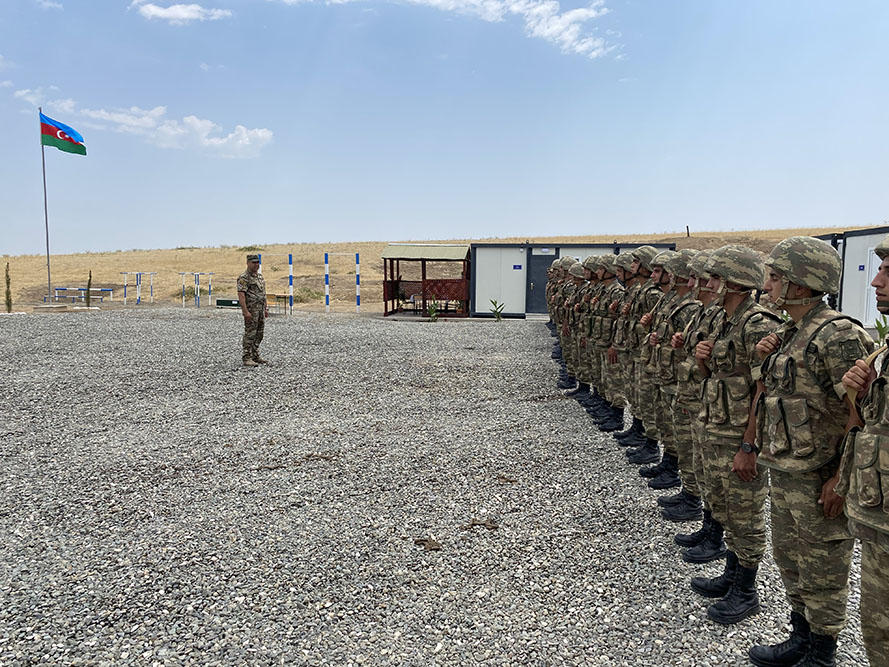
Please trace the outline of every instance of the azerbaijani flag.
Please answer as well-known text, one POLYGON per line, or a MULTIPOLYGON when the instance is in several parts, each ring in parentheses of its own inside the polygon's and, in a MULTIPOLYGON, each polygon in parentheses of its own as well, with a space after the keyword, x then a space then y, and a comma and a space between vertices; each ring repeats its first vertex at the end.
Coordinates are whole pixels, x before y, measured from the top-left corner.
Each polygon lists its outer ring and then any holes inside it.
POLYGON ((40 112, 41 134, 41 144, 46 145, 53 146, 63 151, 82 155, 86 155, 86 150, 83 137, 74 129, 64 124, 50 118, 40 112))

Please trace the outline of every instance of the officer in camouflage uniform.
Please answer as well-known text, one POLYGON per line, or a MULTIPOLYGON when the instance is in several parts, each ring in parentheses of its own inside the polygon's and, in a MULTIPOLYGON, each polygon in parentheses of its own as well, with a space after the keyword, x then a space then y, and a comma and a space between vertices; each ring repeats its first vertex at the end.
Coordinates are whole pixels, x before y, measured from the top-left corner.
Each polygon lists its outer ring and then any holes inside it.
POLYGON ((557 327, 560 353, 559 357, 560 367, 559 380, 556 386, 560 389, 572 389, 576 384, 576 379, 570 366, 569 368, 571 351, 568 342, 570 328, 569 315, 566 305, 567 301, 576 289, 574 279, 569 273, 570 267, 578 262, 572 257, 567 256, 560 259, 561 278, 553 295, 554 310, 557 327))
POLYGON ((573 390, 577 388, 576 382, 580 372, 579 365, 577 338, 579 316, 579 306, 586 283, 582 264, 575 260, 568 269, 569 282, 563 292, 564 299, 563 304, 564 313, 562 333, 562 347, 570 384, 566 389, 573 390))
MULTIPOLYGON (((682 559, 691 563, 704 563, 723 558, 726 552, 722 524, 714 518, 710 509, 709 497, 717 490, 706 475, 702 450, 703 437, 706 431, 706 424, 702 419, 701 387, 705 379, 695 359, 695 349, 698 343, 709 338, 724 325, 725 312, 720 303, 714 301, 716 292, 707 285, 710 277, 705 269, 710 255, 709 251, 701 251, 689 264, 689 284, 700 307, 683 331, 673 335, 672 344, 681 360, 677 362, 677 389, 675 412, 681 412, 680 422, 688 415, 691 440, 691 471, 687 466, 687 458, 680 455, 680 465, 683 488, 677 495, 658 498, 658 503, 666 510, 681 512, 681 505, 696 506, 696 496, 700 495, 703 507, 703 522, 700 529, 691 533, 674 535, 674 542, 683 548, 682 559)), ((719 484, 718 490, 721 494, 721 480, 716 480, 719 484)))
MULTIPOLYGON (((861 627, 869 663, 875 667, 889 667, 889 553, 889 362, 884 346, 873 359, 860 359, 843 375, 843 384, 850 393, 856 392, 861 404, 862 430, 850 434, 845 447, 836 493, 845 497, 845 509, 851 531, 861 542, 861 627)), ((882 261, 877 274, 870 285, 876 289, 877 308, 883 314, 889 314, 889 237, 885 237, 874 251, 882 261)))
POLYGON ((714 578, 695 577, 691 583, 693 590, 706 597, 721 599, 707 607, 708 618, 723 624, 733 624, 759 611, 760 607, 756 584, 757 569, 766 549, 765 501, 768 493, 768 475, 766 470, 758 470, 753 445, 756 428, 752 402, 761 362, 754 349, 757 343, 777 328, 779 318, 756 302, 751 292, 762 287, 765 275, 761 256, 755 250, 739 245, 727 245, 712 252, 706 268, 710 276, 709 286, 715 290, 727 317, 724 325, 709 338, 697 344, 695 353, 701 373, 707 377, 702 391, 705 432, 702 444, 703 459, 713 488, 710 500, 712 514, 725 526, 728 548, 724 573, 714 578))
POLYGON ((874 344, 859 323, 829 308, 822 296, 839 292, 842 259, 828 243, 811 237, 793 236, 777 244, 766 261, 768 275, 764 286, 772 302, 787 313, 791 319, 761 341, 756 350, 764 359, 759 387, 758 427, 759 463, 770 469, 772 547, 791 608, 791 638, 773 646, 755 645, 748 651, 754 665, 835 665, 836 637, 844 626, 850 564, 854 542, 842 512, 843 499, 835 494, 841 444, 848 419, 842 376, 856 360, 868 356, 874 344))
POLYGON ((584 408, 588 407, 596 392, 595 388, 600 381, 601 369, 593 335, 594 309, 602 292, 603 287, 600 282, 598 272, 601 256, 589 256, 583 262, 584 274, 588 282, 581 304, 580 333, 580 347, 579 351, 583 373, 581 389, 573 396, 584 408))
POLYGON ((237 278, 237 285, 238 299, 244 319, 244 334, 242 340, 242 347, 243 351, 242 360, 243 365, 250 367, 268 363, 259 356, 259 346, 263 338, 265 318, 268 314, 264 279, 259 270, 260 263, 258 254, 247 255, 247 269, 237 278))
POLYGON ((597 281, 589 265, 593 257, 588 257, 584 261, 573 266, 571 272, 579 271, 582 281, 574 295, 570 300, 573 322, 571 332, 573 352, 576 374, 578 381, 578 386, 565 394, 584 404, 589 395, 591 371, 586 352, 586 340, 589 334, 590 310, 589 305, 592 293, 596 285, 590 280, 597 281))

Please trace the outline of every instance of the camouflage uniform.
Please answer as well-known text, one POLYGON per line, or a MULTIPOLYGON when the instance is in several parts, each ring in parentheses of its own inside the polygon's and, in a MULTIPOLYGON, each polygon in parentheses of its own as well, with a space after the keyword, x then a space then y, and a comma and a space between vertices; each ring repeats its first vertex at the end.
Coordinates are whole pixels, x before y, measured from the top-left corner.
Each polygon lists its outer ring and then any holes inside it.
MULTIPOLYGON (((651 376, 644 370, 650 356, 651 349, 648 343, 649 329, 641 325, 640 320, 644 314, 653 312, 663 295, 661 289, 647 278, 642 283, 630 307, 629 320, 629 347, 632 372, 629 385, 632 396, 630 400, 634 415, 642 419, 646 434, 653 440, 659 440, 657 428, 657 389, 651 376)), ((632 251, 633 257, 640 261, 640 265, 650 271, 652 268, 651 261, 658 252, 651 246, 642 246, 632 251)))
MULTIPOLYGON (((620 304, 623 300, 625 287, 613 276, 605 286, 601 297, 595 308, 593 323, 593 334, 601 368, 599 390, 609 403, 617 405, 618 397, 620 393, 620 385, 617 379, 617 368, 608 361, 607 352, 612 345, 615 326, 618 318, 618 314, 610 310, 610 304, 616 301, 620 304)), ((610 260, 610 266, 606 265, 606 271, 612 274, 615 268, 614 260, 610 260)))
MULTIPOLYGON (((844 450, 839 483, 835 489, 838 494, 845 496, 845 509, 853 535, 861 540, 861 625, 864 642, 871 665, 883 667, 889 665, 889 548, 889 359, 884 349, 872 362, 876 376, 861 404, 861 415, 865 424, 862 430, 850 434, 844 450)), ((889 236, 877 246, 875 252, 884 262, 889 256, 889 236)), ((881 312, 886 312, 886 304, 877 303, 881 312)))
MULTIPOLYGON (((816 302, 797 322, 788 321, 776 331, 781 346, 762 363, 762 379, 765 389, 758 407, 758 440, 762 450, 759 461, 771 471, 771 519, 773 551, 792 610, 805 617, 813 633, 836 637, 844 625, 849 570, 854 542, 848 532, 845 517, 827 518, 818 502, 824 484, 836 474, 839 463, 839 445, 844 435, 848 411, 844 406, 845 390, 841 379, 848 368, 871 351, 874 343, 858 323, 830 309, 818 296, 794 301, 782 297, 777 305, 816 302)), ((824 293, 838 291, 842 260, 833 248, 818 239, 793 237, 778 244, 765 264, 783 276, 785 297, 790 282, 824 293)))
POLYGON ((627 305, 633 306, 642 286, 637 282, 624 289, 618 302, 612 338, 612 345, 617 354, 617 363, 609 365, 613 372, 613 384, 615 391, 614 405, 622 407, 627 405, 632 399, 632 388, 634 381, 629 337, 632 324, 631 315, 622 315, 622 309, 627 305))
POLYGON ((259 346, 263 338, 266 302, 265 282, 261 273, 252 274, 248 269, 237 278, 237 291, 245 294, 245 304, 252 318, 248 321, 245 317, 244 332, 242 340, 243 360, 246 361, 251 359, 255 361, 259 359, 259 346))

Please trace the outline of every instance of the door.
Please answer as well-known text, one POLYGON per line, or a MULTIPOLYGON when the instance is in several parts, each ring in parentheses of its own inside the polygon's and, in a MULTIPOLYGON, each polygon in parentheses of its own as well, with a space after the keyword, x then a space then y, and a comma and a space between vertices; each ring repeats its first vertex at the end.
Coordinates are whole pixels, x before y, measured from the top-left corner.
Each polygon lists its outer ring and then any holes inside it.
POLYGON ((547 271, 555 258, 559 256, 558 248, 553 247, 532 247, 528 249, 527 262, 527 284, 526 313, 548 313, 545 291, 547 280, 547 271))

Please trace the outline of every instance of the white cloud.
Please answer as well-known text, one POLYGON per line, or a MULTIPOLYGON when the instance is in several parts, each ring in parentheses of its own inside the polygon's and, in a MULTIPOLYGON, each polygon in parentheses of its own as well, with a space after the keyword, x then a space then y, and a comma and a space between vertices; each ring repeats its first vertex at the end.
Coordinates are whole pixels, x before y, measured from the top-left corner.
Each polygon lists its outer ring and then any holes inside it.
POLYGON ((230 18, 232 14, 231 10, 219 9, 209 9, 197 4, 176 4, 165 7, 160 6, 145 0, 133 0, 129 8, 136 8, 140 15, 149 20, 157 19, 166 21, 173 25, 185 25, 193 21, 209 21, 230 18))
POLYGON ((35 2, 40 8, 45 9, 56 9, 63 10, 63 5, 59 2, 51 0, 35 0, 35 2))
POLYGON ((55 86, 50 86, 46 87, 39 87, 35 89, 24 89, 18 90, 13 93, 14 98, 23 100, 35 107, 40 106, 46 103, 47 97, 51 94, 55 94, 59 89, 55 86))
POLYGON ((9 88, 13 86, 13 82, 9 80, 3 80, 5 81, 0 81, 0 88, 9 88))
POLYGON ((263 147, 273 140, 273 131, 263 128, 250 129, 238 124, 231 133, 225 135, 221 126, 213 121, 190 115, 180 120, 167 118, 167 107, 159 106, 152 109, 133 107, 127 109, 105 110, 82 109, 79 113, 89 119, 105 121, 113 131, 143 136, 151 143, 162 148, 174 149, 197 148, 221 157, 232 158, 245 158, 257 156, 263 147))
MULTIPOLYGON (((588 24, 610 12, 602 0, 590 0, 589 6, 563 11, 557 0, 405 0, 412 4, 431 7, 444 11, 477 16, 485 21, 500 22, 512 17, 519 17, 524 23, 525 31, 530 37, 539 38, 558 45, 563 52, 577 54, 592 58, 598 58, 613 52, 618 47, 595 35, 588 24)), ((278 0, 290 6, 314 0, 278 0)), ((324 0, 329 4, 341 4, 358 0, 324 0)))
POLYGON ((69 98, 63 99, 49 101, 47 104, 48 109, 55 112, 64 113, 73 113, 76 107, 75 101, 69 98))

